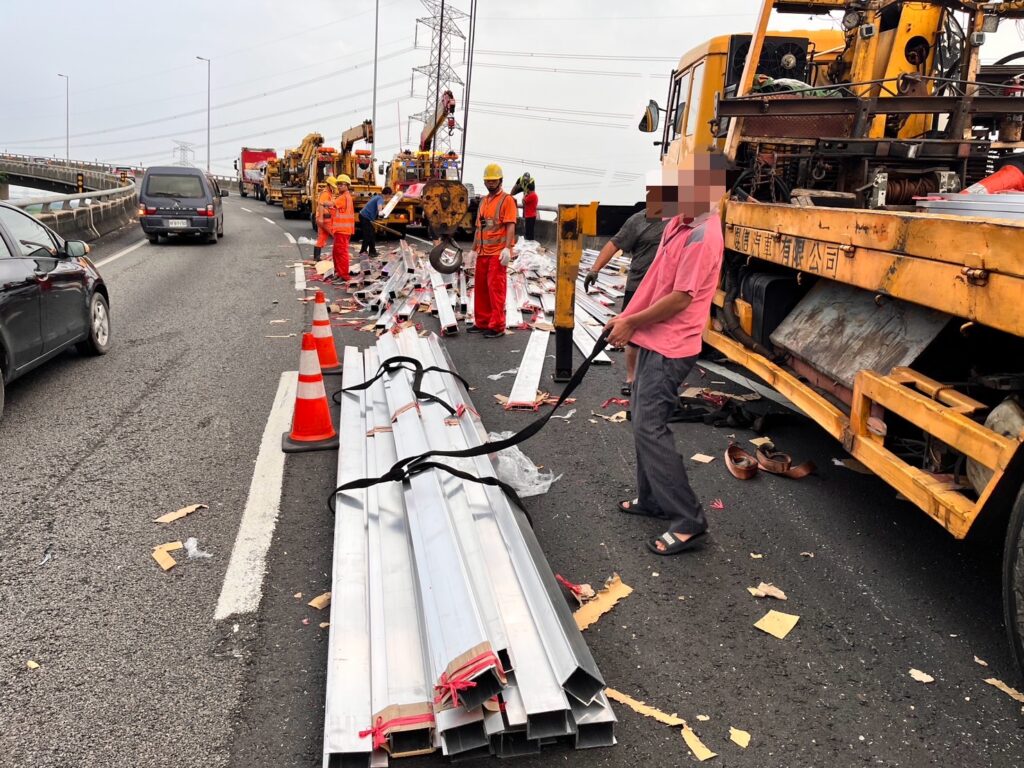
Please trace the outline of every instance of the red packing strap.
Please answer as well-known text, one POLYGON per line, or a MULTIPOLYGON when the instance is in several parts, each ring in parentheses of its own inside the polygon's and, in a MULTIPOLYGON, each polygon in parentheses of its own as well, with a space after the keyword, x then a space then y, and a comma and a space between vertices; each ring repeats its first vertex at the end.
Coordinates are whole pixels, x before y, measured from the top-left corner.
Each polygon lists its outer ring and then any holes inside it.
POLYGON ((582 594, 582 588, 578 585, 571 582, 561 575, 556 573, 555 576, 556 580, 571 592, 578 597, 582 594))
POLYGON ((469 406, 464 403, 459 403, 456 408, 456 416, 459 417, 463 416, 467 411, 472 414, 478 418, 480 418, 479 414, 476 410, 469 406))
POLYGON ((493 666, 497 671, 500 678, 504 680, 505 674, 500 661, 492 651, 488 651, 465 663, 450 676, 446 673, 442 673, 439 683, 434 686, 438 693, 434 700, 434 704, 440 704, 450 697, 454 707, 459 705, 458 692, 474 688, 477 684, 471 678, 493 666))
POLYGON ((387 731, 395 727, 430 723, 434 723, 435 719, 431 712, 419 715, 394 718, 385 722, 380 716, 371 728, 358 733, 359 738, 365 738, 372 735, 374 750, 385 748, 387 744, 387 731))

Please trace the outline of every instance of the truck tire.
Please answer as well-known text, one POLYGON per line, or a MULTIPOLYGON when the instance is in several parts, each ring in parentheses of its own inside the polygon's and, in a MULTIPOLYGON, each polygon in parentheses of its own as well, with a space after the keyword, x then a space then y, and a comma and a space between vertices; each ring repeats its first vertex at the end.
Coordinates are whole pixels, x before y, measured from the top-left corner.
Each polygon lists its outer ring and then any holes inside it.
POLYGON ((1003 578, 1002 582, 1004 618, 1013 657, 1017 665, 1020 676, 1024 678, 1024 486, 1022 486, 1013 504, 1006 532, 1003 557, 1003 578))
POLYGON ((248 195, 244 188, 245 187, 240 187, 240 196, 245 199, 248 195))

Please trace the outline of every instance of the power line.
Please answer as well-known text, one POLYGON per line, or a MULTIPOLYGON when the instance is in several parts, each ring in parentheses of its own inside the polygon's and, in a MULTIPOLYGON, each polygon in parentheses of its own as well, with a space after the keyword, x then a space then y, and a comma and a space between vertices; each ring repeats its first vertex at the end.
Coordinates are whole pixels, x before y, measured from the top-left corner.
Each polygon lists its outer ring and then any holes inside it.
POLYGON ((481 62, 477 62, 474 66, 497 69, 531 71, 554 73, 561 74, 588 75, 614 77, 626 77, 631 78, 650 77, 668 79, 669 74, 663 74, 639 72, 605 71, 581 69, 569 69, 553 67, 544 67, 481 62))
POLYGON ((622 118, 629 118, 633 116, 629 113, 609 112, 602 112, 562 108, 555 108, 541 107, 533 105, 520 105, 495 102, 485 102, 477 101, 473 103, 480 106, 507 109, 517 109, 526 111, 547 112, 562 114, 569 114, 583 116, 599 117, 622 118))
POLYGON ((528 115, 476 108, 474 110, 474 114, 484 114, 509 118, 554 123, 571 124, 603 128, 622 129, 627 129, 627 125, 614 124, 566 118, 552 117, 537 115, 528 115))
POLYGON ((580 60, 618 61, 674 62, 678 62, 679 56, 668 57, 648 56, 611 55, 591 54, 579 54, 569 53, 513 51, 493 50, 479 50, 478 53, 492 55, 516 57, 565 59, 580 60))
MULTIPOLYGON (((507 162, 514 162, 566 172, 585 175, 604 176, 608 174, 608 169, 554 163, 519 157, 512 157, 478 150, 477 155, 507 162)), ((612 171, 611 176, 617 180, 628 181, 643 179, 643 174, 621 171, 612 171)))

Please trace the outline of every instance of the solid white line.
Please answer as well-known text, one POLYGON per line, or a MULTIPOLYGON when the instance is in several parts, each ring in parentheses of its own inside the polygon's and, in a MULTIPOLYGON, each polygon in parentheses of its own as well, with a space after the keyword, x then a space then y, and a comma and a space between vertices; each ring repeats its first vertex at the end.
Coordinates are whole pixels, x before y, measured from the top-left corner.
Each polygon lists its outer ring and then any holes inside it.
POLYGON ((100 267, 108 264, 137 249, 146 243, 147 239, 142 239, 129 246, 122 250, 117 252, 106 258, 99 261, 95 262, 95 266, 100 267))
POLYGON ((285 232, 285 236, 289 241, 292 244, 297 244, 297 242, 293 235, 291 233, 285 232))
POLYGON ((265 221, 271 224, 276 225, 276 222, 275 222, 267 217, 262 217, 265 221))
POLYGON ((242 210, 246 212, 252 213, 253 212, 249 209, 244 207, 241 207, 241 211, 242 210))
POLYGON ((304 291, 306 288, 305 274, 303 265, 297 264, 294 268, 294 285, 296 290, 304 291))
POLYGON ((270 547, 279 512, 285 459, 281 446, 282 435, 289 430, 297 385, 297 371, 287 371, 282 373, 273 405, 262 438, 246 503, 214 615, 214 620, 223 620, 235 614, 250 613, 258 609, 262 594, 263 582, 266 570, 266 556, 270 547))

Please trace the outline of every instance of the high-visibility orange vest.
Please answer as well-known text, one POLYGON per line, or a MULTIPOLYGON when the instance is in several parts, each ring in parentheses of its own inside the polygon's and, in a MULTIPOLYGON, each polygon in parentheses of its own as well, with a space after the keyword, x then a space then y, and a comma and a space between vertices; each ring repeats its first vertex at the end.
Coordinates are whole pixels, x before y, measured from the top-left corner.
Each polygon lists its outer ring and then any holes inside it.
POLYGON ((334 201, 335 205, 332 223, 332 230, 333 234, 354 234, 355 230, 355 215, 354 206, 351 194, 347 190, 340 193, 334 201))
POLYGON ((335 204, 335 198, 329 187, 325 187, 321 192, 318 198, 316 216, 318 225, 323 224, 332 220, 335 204))
POLYGON ((477 221, 477 230, 475 242, 481 255, 498 255, 507 245, 506 223, 502 222, 502 214, 507 204, 511 204, 515 211, 515 201, 506 193, 502 193, 492 198, 490 194, 481 200, 478 208, 477 221))

